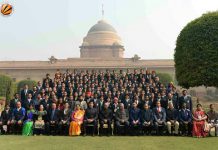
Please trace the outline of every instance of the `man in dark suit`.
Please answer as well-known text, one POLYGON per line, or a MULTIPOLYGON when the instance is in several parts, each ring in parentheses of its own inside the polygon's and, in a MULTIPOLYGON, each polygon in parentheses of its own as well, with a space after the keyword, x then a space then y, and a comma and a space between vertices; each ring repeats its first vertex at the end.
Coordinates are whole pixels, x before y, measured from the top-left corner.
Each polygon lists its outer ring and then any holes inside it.
POLYGON ((179 110, 179 122, 181 129, 183 135, 191 135, 192 127, 192 114, 190 110, 188 109, 187 108, 186 103, 183 103, 182 107, 183 108, 179 110), (188 130, 188 134, 187 132, 188 130))
POLYGON ((27 110, 29 110, 30 106, 30 105, 35 106, 34 102, 32 98, 32 94, 30 93, 28 93, 27 99, 23 102, 25 103, 21 105, 27 110))
POLYGON ((151 109, 150 110, 149 105, 150 104, 146 103, 144 104, 144 108, 141 112, 141 121, 142 127, 146 134, 150 135, 152 130, 153 122, 153 113, 151 109))
POLYGON ((26 100, 29 93, 32 94, 33 94, 32 90, 30 90, 27 84, 25 84, 23 90, 21 90, 21 94, 20 92, 22 106, 24 106, 25 100, 26 100))
POLYGON ((71 118, 72 111, 71 111, 69 103, 65 103, 64 105, 64 109, 60 111, 60 116, 59 129, 59 133, 62 135, 68 135, 69 131, 70 120, 71 118))
POLYGON ((141 124, 140 120, 141 116, 140 117, 141 113, 139 108, 137 108, 137 104, 138 103, 134 102, 131 109, 130 110, 129 116, 130 120, 130 125, 132 133, 133 134, 137 134, 138 136, 139 132, 138 131, 140 130, 141 124))
POLYGON ((56 105, 57 104, 53 103, 52 104, 51 110, 49 110, 47 116, 46 129, 46 133, 48 134, 52 133, 50 132, 53 131, 53 134, 56 135, 57 133, 57 129, 59 121, 60 118, 58 117, 60 116, 59 113, 58 109, 56 109, 56 105))
POLYGON ((84 127, 84 135, 86 135, 86 131, 87 127, 88 126, 92 125, 92 134, 94 137, 97 126, 98 112, 97 108, 94 108, 94 103, 93 101, 89 101, 88 107, 85 112, 84 119, 84 123, 83 121, 84 127))
POLYGON ((126 134, 129 128, 129 111, 126 109, 125 108, 124 104, 122 103, 119 104, 119 109, 116 111, 115 116, 115 120, 116 122, 115 123, 118 131, 119 129, 120 131, 121 125, 124 125, 125 129, 125 134, 126 134))
POLYGON ((13 108, 12 117, 11 124, 13 133, 15 134, 19 134, 20 133, 22 129, 23 123, 25 116, 26 112, 25 108, 21 107, 21 102, 18 101, 16 105, 17 106, 14 110, 13 108))
POLYGON ((11 126, 12 112, 13 109, 10 109, 9 105, 6 105, 4 110, 0 115, 0 123, 1 121, 0 125, 1 123, 0 127, 2 124, 2 127, 5 126, 7 127, 6 130, 2 128, 3 133, 10 133, 11 131, 11 126))
POLYGON ((44 98, 41 102, 40 100, 40 105, 44 105, 43 106, 46 111, 48 111, 50 106, 52 102, 49 98, 49 96, 47 93, 45 96, 45 100, 44 98))
POLYGON ((15 93, 14 96, 14 100, 13 98, 10 102, 10 108, 12 111, 15 107, 16 109, 16 103, 20 100, 19 97, 20 97, 18 93, 15 93))
POLYGON ((190 110, 192 113, 193 108, 192 104, 192 100, 191 96, 187 94, 187 90, 183 90, 182 93, 182 95, 179 99, 179 109, 182 109, 183 105, 183 103, 186 103, 186 108, 190 110))
POLYGON ((179 128, 178 116, 178 112, 174 107, 173 103, 171 101, 168 105, 169 107, 166 112, 167 120, 167 126, 168 132, 171 136, 172 132, 172 126, 174 126, 175 130, 175 134, 177 137, 179 128))
MULTIPOLYGON (((111 109, 109 109, 109 103, 104 103, 104 107, 100 112, 99 117, 100 125, 100 129, 101 131, 102 132, 105 124, 107 125, 107 134, 108 136, 111 135, 111 125, 113 117, 113 113, 111 109)), ((100 134, 100 135, 102 134, 101 132, 100 134)))
POLYGON ((163 132, 163 128, 164 130, 166 126, 166 112, 164 108, 160 106, 162 105, 161 104, 160 101, 157 101, 155 109, 154 107, 153 109, 154 125, 156 132, 157 135, 161 134, 162 136, 163 132))

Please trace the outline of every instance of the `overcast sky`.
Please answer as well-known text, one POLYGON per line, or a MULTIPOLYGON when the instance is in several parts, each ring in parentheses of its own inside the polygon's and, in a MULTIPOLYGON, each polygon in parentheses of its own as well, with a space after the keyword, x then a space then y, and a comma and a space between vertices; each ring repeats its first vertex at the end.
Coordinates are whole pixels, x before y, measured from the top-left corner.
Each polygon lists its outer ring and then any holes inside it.
POLYGON ((0 15, 0 60, 47 60, 52 54, 57 58, 79 57, 80 53, 79 46, 81 45, 83 37, 87 34, 88 30, 102 18, 101 11, 101 5, 104 3, 105 18, 109 23, 113 25, 122 39, 125 49, 125 57, 131 57, 135 54, 137 54, 144 59, 172 59, 174 54, 175 45, 176 39, 182 29, 187 23, 196 18, 209 11, 213 11, 218 10, 218 0, 0 0, 0 4, 6 1, 11 3, 14 7, 14 12, 11 16, 7 17, 0 15))

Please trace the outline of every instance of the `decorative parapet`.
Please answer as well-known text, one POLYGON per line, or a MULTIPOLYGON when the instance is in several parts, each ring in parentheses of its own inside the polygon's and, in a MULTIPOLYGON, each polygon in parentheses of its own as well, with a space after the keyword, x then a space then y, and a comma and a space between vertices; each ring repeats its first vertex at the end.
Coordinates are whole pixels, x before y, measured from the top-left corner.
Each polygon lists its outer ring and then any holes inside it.
POLYGON ((140 57, 136 54, 135 54, 133 58, 132 56, 132 61, 135 62, 136 62, 142 58, 140 57))

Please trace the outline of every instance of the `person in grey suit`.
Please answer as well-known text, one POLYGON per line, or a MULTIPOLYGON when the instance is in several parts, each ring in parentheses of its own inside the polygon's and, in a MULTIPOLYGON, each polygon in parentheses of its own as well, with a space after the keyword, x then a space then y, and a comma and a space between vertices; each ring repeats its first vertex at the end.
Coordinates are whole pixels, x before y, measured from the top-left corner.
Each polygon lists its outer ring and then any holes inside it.
POLYGON ((154 107, 153 109, 154 125, 155 131, 156 129, 156 133, 157 135, 161 134, 162 136, 163 132, 163 128, 164 130, 166 126, 166 112, 164 108, 162 107, 161 106, 161 105, 160 101, 157 101, 155 109, 154 107))
POLYGON ((115 123, 118 131, 119 130, 121 129, 121 125, 124 125, 125 127, 125 134, 127 133, 129 126, 129 120, 128 122, 129 118, 129 113, 127 109, 126 110, 123 103, 120 103, 119 105, 119 109, 116 111, 115 116, 115 123))

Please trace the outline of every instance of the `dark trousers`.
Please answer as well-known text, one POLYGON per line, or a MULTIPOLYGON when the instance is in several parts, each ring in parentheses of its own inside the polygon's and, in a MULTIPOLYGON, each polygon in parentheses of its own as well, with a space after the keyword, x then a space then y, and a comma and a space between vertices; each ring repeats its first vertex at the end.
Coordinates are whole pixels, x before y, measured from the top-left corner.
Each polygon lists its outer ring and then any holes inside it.
POLYGON ((85 131, 87 131, 87 127, 92 127, 92 135, 94 135, 96 131, 97 127, 97 120, 92 121, 94 122, 89 122, 86 120, 84 120, 83 124, 84 130, 84 134, 88 133, 85 131))
POLYGON ((182 134, 191 136, 192 134, 192 123, 190 122, 187 124, 183 123, 185 122, 180 122, 180 129, 182 133, 182 134))
POLYGON ((71 123, 67 122, 65 124, 62 122, 61 121, 58 125, 59 133, 59 135, 69 135, 69 124, 71 123))
POLYGON ((150 135, 152 131, 153 124, 152 123, 148 125, 144 124, 142 124, 142 129, 144 133, 145 134, 150 135))
POLYGON ((47 122, 45 126, 45 131, 47 135, 51 135, 52 134, 53 135, 57 135, 58 131, 58 126, 57 122, 53 123, 47 122))
POLYGON ((112 132, 111 125, 112 121, 108 119, 107 122, 107 123, 104 122, 104 120, 100 120, 100 134, 102 134, 104 128, 104 124, 106 124, 108 125, 107 130, 106 130, 108 135, 111 135, 111 130, 112 132))
POLYGON ((164 130, 165 130, 166 126, 166 122, 162 122, 162 123, 155 122, 154 125, 155 131, 156 129, 156 134, 159 135, 159 134, 162 135, 164 130))
POLYGON ((13 121, 15 122, 11 124, 11 129, 13 134, 21 134, 23 125, 23 122, 22 124, 18 124, 18 121, 13 121))
POLYGON ((122 132, 122 127, 120 126, 124 126, 124 134, 128 134, 127 133, 129 129, 129 121, 119 122, 121 121, 117 121, 115 122, 116 128, 116 133, 119 134, 120 132, 121 130, 122 132))

